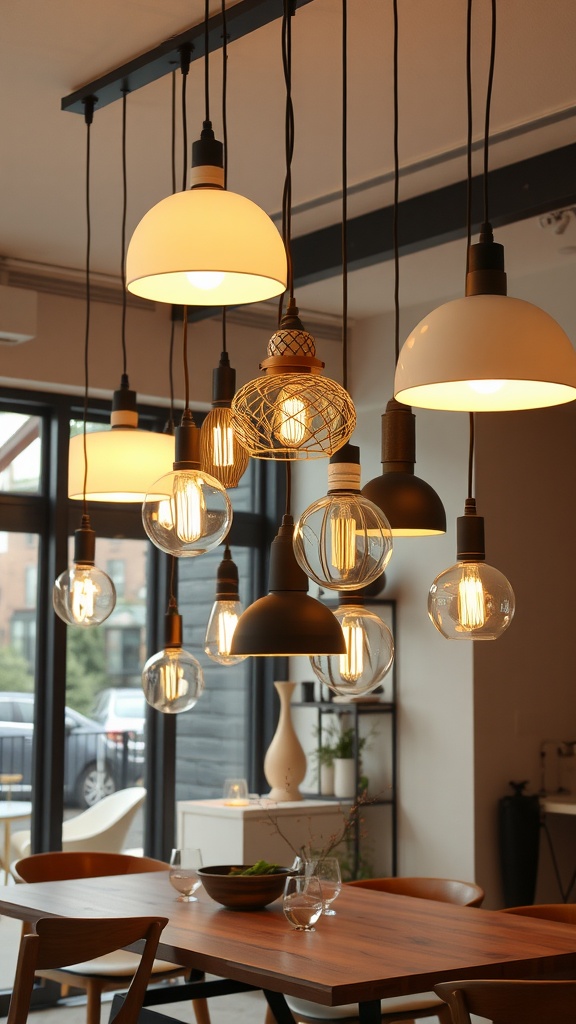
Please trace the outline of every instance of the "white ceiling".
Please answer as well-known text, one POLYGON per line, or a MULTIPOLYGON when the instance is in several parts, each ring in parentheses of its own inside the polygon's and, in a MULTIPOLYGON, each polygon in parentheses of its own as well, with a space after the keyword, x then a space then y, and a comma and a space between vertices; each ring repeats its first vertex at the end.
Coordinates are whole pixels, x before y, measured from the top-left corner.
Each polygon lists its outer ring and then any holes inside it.
MULTIPOLYGON (((81 272, 85 258, 84 170, 85 132, 82 116, 60 111, 60 98, 203 19, 204 0, 100 0, 96 5, 70 0, 18 0, 2 5, 0 121, 1 154, 0 255, 9 260, 81 272)), ((491 132, 498 140, 492 147, 491 166, 496 167, 573 142, 576 136, 575 0, 500 0, 491 132)), ((400 0, 400 122, 401 198, 406 198, 464 178, 466 0, 400 0)), ((294 235, 338 221, 341 179, 340 0, 313 0, 293 18, 293 91, 297 131, 293 170, 294 235)), ((229 187, 250 196, 270 213, 279 211, 284 171, 284 96, 279 21, 229 45, 229 187)), ((370 185, 392 171, 392 6, 390 0, 349 0, 349 216, 392 202, 391 183, 370 185)), ((171 191, 170 123, 171 83, 167 77, 130 95, 128 100, 129 232, 148 208, 171 191)), ((121 103, 96 110, 92 135, 92 265, 95 273, 119 279, 121 196, 121 103)), ((576 220, 560 236, 532 221, 502 229, 498 238, 507 245, 507 263, 518 275, 576 258, 576 220)), ((402 259, 402 281, 412 303, 460 289, 464 257, 460 242, 402 259)), ((391 308, 391 280, 377 267, 350 275, 350 315, 357 318, 391 308)), ((490 25, 490 0, 474 0, 475 138, 481 137, 490 25)), ((336 313, 341 309, 341 283, 337 279, 304 288, 297 298, 302 307, 336 313)), ((188 90, 189 141, 198 136, 203 116, 203 66, 192 65, 188 90)), ((221 61, 218 53, 211 57, 211 112, 217 136, 221 137, 220 99, 221 61)), ((220 11, 220 0, 211 0, 211 14, 220 11)), ((481 157, 476 154, 475 171, 481 170, 481 157)))

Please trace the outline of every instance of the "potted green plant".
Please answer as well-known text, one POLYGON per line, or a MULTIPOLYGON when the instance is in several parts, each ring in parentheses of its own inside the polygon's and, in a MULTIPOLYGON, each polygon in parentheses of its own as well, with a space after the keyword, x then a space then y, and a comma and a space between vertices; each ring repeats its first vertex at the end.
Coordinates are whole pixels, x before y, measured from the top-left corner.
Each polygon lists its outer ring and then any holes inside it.
POLYGON ((325 733, 324 736, 317 734, 318 740, 314 756, 317 766, 317 774, 320 794, 326 796, 331 796, 334 792, 334 767, 335 747, 332 741, 331 734, 325 733))
POLYGON ((358 771, 361 767, 361 752, 366 745, 366 738, 357 736, 357 748, 355 748, 356 732, 353 727, 348 727, 339 731, 336 737, 334 745, 334 794, 339 797, 348 798, 356 796, 356 755, 358 759, 358 771))

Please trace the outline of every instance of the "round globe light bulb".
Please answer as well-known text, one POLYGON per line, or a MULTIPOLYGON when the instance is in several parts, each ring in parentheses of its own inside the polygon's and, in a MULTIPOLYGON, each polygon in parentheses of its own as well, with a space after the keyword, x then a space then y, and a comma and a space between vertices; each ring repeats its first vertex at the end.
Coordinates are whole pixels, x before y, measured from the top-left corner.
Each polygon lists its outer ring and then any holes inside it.
POLYGON ((334 613, 341 625, 346 643, 346 653, 342 655, 320 656, 310 657, 310 664, 317 678, 338 696, 355 697, 369 694, 378 686, 391 667, 394 659, 394 639, 388 626, 373 612, 361 603, 345 602, 334 613))
POLYGON ((213 605, 206 632, 204 649, 206 654, 214 661, 220 664, 228 666, 243 662, 249 655, 230 655, 232 639, 239 618, 243 610, 243 606, 239 600, 216 600, 213 605))
POLYGON ((204 690, 203 672, 200 664, 195 657, 181 647, 168 647, 153 656, 146 662, 142 674, 142 687, 147 702, 156 709, 164 713, 175 714, 186 711, 194 707, 204 690))
POLYGON ((384 571, 392 554, 392 532, 390 524, 383 511, 360 492, 360 456, 358 446, 347 443, 330 460, 328 471, 328 492, 326 496, 311 504, 296 523, 294 534, 294 552, 298 563, 305 573, 323 587, 343 591, 360 589, 377 579, 384 571))
POLYGON ((511 623, 515 609, 515 596, 510 583, 500 571, 484 562, 472 561, 460 561, 436 577, 430 589, 428 599, 428 614, 434 625, 445 638, 453 640, 493 640, 499 638, 511 623))
POLYGON ((53 588, 53 606, 56 613, 63 621, 69 625, 84 627, 98 626, 108 618, 116 605, 116 591, 113 582, 109 576, 93 564, 75 563, 72 568, 65 570, 57 579, 53 588))
POLYGON ((191 557, 203 554, 220 544, 228 532, 232 521, 232 507, 225 489, 220 482, 210 475, 199 470, 178 469, 164 476, 154 484, 144 500, 142 508, 142 520, 147 535, 156 546, 168 554, 178 557, 191 557))

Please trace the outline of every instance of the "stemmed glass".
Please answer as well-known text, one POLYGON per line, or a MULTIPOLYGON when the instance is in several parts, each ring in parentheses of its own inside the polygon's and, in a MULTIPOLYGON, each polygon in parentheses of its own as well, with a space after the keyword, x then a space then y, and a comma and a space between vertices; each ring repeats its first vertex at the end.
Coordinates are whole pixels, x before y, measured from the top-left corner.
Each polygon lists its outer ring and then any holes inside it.
POLYGON ((328 857, 309 862, 306 869, 311 875, 315 875, 320 881, 322 891, 323 907, 324 914, 328 916, 333 916, 337 913, 332 909, 331 905, 341 891, 341 875, 339 862, 336 857, 328 857))
POLYGON ((317 877, 308 875, 295 875, 287 878, 283 898, 283 911, 291 926, 296 930, 301 930, 311 932, 315 931, 314 925, 322 914, 323 906, 321 885, 317 877))
POLYGON ((201 880, 198 876, 197 872, 202 866, 201 850, 192 848, 173 849, 170 860, 170 871, 169 876, 171 885, 181 894, 177 899, 182 902, 193 902, 198 900, 193 894, 201 885, 201 880))

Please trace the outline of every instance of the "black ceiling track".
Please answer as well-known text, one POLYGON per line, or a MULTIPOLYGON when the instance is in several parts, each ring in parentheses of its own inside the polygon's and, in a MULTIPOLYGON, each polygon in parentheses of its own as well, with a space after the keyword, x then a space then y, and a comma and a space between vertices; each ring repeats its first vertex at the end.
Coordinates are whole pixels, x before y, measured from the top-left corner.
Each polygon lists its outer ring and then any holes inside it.
MULTIPOLYGON (((84 101, 90 97, 95 97, 95 110, 99 109, 121 98, 125 91, 132 92, 159 79, 180 67, 180 52, 183 47, 191 47, 191 61, 204 57, 205 35, 204 22, 201 22, 114 70, 87 84, 61 100, 61 109, 84 115, 84 101)), ((226 12, 226 20, 228 43, 232 42, 282 17, 283 11, 283 0, 241 0, 226 12)), ((222 12, 208 19, 209 53, 222 47, 222 12)), ((293 0, 294 8, 306 6, 311 0, 293 0)))

